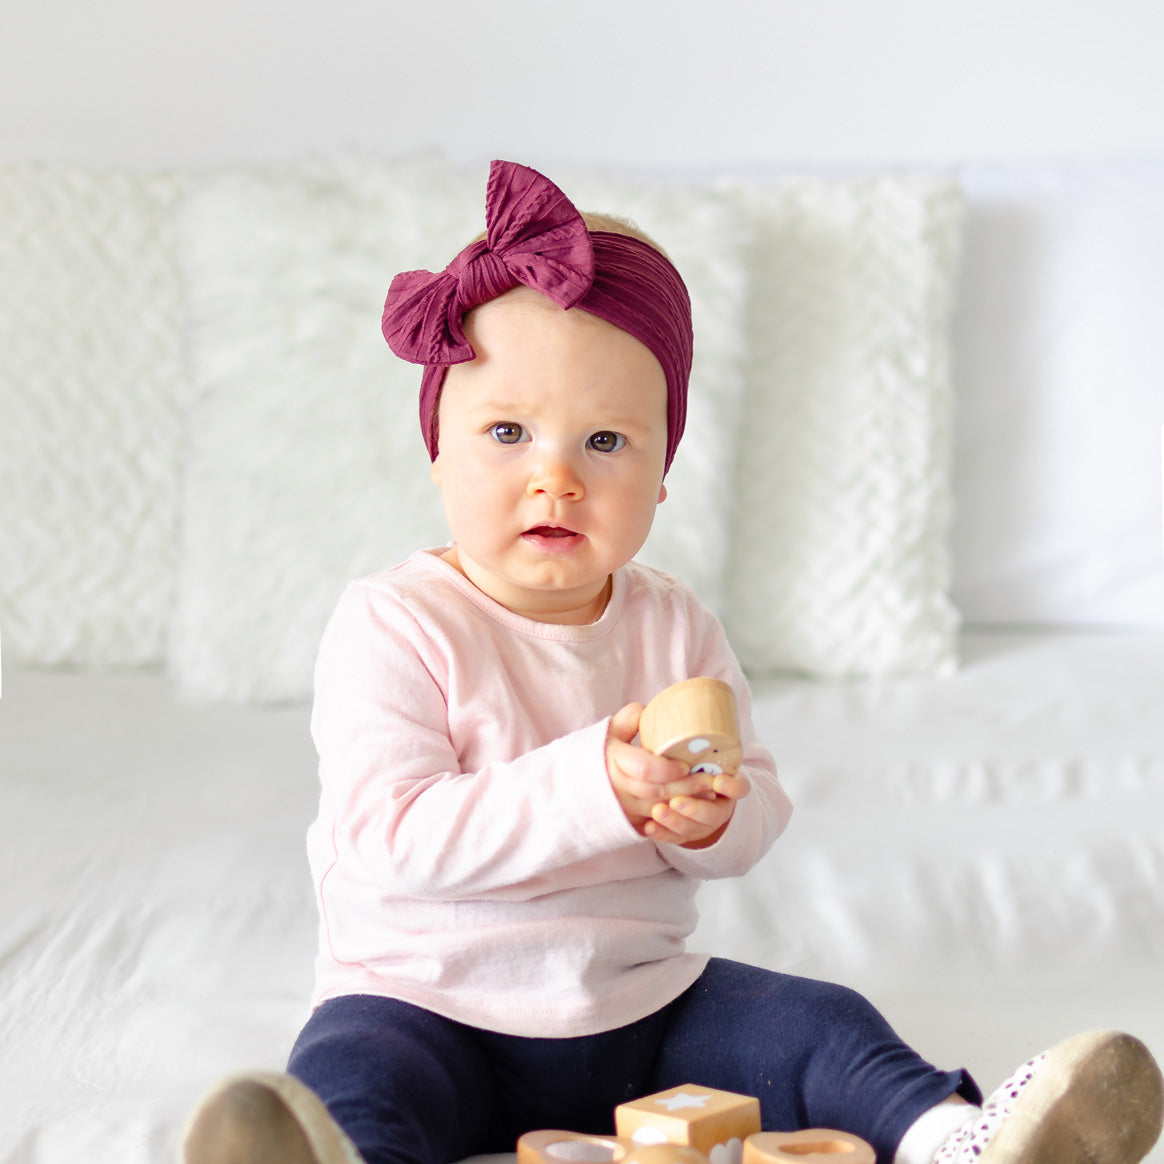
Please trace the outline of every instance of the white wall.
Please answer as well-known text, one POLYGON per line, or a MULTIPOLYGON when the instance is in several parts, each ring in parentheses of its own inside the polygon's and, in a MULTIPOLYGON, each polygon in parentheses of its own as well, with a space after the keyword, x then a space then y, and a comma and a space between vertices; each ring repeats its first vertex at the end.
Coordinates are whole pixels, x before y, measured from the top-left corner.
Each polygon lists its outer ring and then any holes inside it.
POLYGON ((436 145, 462 161, 509 155, 539 165, 562 159, 675 169, 805 163, 922 162, 1035 155, 1059 158, 1164 153, 1164 5, 1156 0, 602 0, 572 6, 553 0, 125 0, 0 0, 0 160, 34 158, 143 164, 202 163, 292 156, 312 150, 358 145, 389 153, 436 145))

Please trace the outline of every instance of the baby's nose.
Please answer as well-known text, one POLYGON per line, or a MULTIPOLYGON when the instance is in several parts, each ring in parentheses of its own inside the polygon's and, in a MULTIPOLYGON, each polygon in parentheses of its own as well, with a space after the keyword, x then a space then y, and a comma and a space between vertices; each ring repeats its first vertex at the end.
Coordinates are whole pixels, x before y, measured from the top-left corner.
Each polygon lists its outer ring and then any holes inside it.
POLYGON ((567 457, 547 453, 540 458, 534 472, 531 476, 529 487, 531 493, 545 493, 556 498, 560 497, 575 498, 582 496, 584 489, 580 474, 567 457))

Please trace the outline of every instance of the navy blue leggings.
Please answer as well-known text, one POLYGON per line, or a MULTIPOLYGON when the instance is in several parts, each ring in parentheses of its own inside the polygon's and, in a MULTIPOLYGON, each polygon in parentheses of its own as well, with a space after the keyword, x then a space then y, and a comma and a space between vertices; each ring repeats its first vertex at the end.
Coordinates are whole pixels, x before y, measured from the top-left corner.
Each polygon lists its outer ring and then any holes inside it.
POLYGON ((672 1003, 643 1020, 609 1032, 570 1039, 526 1038, 477 1030, 396 1000, 365 996, 344 997, 324 1003, 309 1020, 292 1051, 288 1071, 314 1090, 371 1164, 446 1164, 472 1154, 513 1151, 517 1137, 529 1130, 556 1128, 596 1134, 611 1134, 616 1105, 688 1082, 759 1097, 764 1130, 828 1127, 855 1133, 875 1145, 879 1164, 889 1164, 904 1132, 921 1113, 956 1092, 973 1102, 982 1101, 977 1087, 965 1071, 939 1072, 901 1042, 870 1002, 846 988, 713 958, 699 981, 672 1003))

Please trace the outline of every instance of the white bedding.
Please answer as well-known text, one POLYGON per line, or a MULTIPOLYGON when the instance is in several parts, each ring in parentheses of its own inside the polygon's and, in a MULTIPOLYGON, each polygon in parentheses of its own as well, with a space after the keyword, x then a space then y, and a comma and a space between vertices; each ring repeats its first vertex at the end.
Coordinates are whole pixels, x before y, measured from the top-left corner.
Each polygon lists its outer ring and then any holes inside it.
MULTIPOLYGON (((1079 1028, 1098 1025, 1130 1028, 1164 1058, 1164 998, 1157 980, 1164 957, 1164 634, 997 634, 966 634, 961 673, 947 679, 844 685, 775 680, 757 687, 756 720, 776 753, 798 809, 788 833, 748 879, 706 886, 695 948, 852 984, 871 996, 920 1051, 945 1066, 966 1065, 988 1089, 1027 1054, 1079 1028)), ((234 1068, 280 1067, 307 1010, 315 920, 302 847, 317 792, 305 706, 268 709, 181 705, 160 677, 56 674, 9 670, 0 708, 0 1164, 134 1164, 171 1159, 183 1114, 205 1086, 234 1068)))

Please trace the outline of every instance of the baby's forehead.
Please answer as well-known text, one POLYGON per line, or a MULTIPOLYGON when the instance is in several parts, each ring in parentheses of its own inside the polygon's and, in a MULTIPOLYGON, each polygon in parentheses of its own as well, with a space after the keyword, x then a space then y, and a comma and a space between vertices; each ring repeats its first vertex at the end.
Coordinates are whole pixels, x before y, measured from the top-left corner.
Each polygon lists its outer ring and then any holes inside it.
POLYGON ((500 333, 519 344, 527 337, 521 326, 527 321, 532 327, 542 324, 560 325, 563 331, 572 331, 585 339, 620 343, 630 351, 642 346, 657 363, 653 353, 629 332, 581 307, 562 308, 537 290, 522 286, 513 289, 466 312, 464 323, 466 335, 472 342, 475 336, 487 330, 495 337, 500 333))
POLYGON ((563 337, 553 326, 547 335, 540 323, 518 308, 503 317, 482 318, 480 328, 466 329, 478 355, 473 360, 448 368, 439 408, 454 407, 476 422, 488 413, 492 421, 554 419, 584 427, 667 431, 667 387, 665 373, 652 353, 635 338, 592 316, 588 319, 608 330, 590 343, 590 325, 576 318, 565 327, 574 334, 563 337))
POLYGON ((500 314, 544 314, 551 316, 578 318, 584 316, 597 322, 606 323, 597 317, 577 307, 566 309, 556 304, 537 289, 520 285, 471 309, 465 316, 466 324, 477 318, 500 314))
POLYGON ((637 396, 580 396, 555 385, 540 383, 517 385, 466 383, 461 391, 454 387, 457 397, 455 406, 469 418, 498 420, 537 421, 551 418, 585 427, 653 429, 666 429, 665 411, 637 396))
POLYGON ((457 392, 459 406, 475 410, 508 410, 511 419, 550 407, 567 411, 589 411, 589 419, 576 418, 583 424, 593 423, 603 428, 668 429, 668 389, 666 373, 654 352, 630 332, 580 307, 564 309, 533 289, 522 287, 484 303, 465 315, 465 334, 475 353, 473 360, 449 367, 445 383, 457 392))
POLYGON ((601 422, 600 427, 666 428, 665 390, 656 393, 653 385, 629 383, 588 385, 568 378, 457 375, 457 369, 451 369, 441 403, 453 400, 457 408, 468 416, 532 420, 551 417, 586 425, 601 422))

